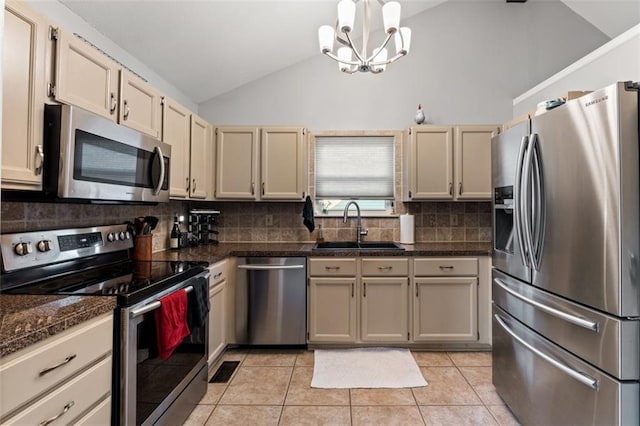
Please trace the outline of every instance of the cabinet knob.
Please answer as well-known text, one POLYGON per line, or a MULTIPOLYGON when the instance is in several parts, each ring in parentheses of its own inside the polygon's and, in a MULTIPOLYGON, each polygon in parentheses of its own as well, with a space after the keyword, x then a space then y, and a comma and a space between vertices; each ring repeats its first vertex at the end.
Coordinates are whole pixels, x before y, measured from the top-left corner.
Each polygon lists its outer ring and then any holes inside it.
POLYGON ((116 110, 117 106, 115 94, 114 92, 110 93, 110 114, 113 114, 116 110))

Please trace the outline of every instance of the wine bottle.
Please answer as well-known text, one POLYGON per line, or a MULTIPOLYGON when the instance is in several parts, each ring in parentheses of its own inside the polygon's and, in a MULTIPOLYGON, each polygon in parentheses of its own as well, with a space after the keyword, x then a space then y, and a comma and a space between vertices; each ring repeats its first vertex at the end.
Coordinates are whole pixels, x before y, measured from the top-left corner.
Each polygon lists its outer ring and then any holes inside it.
POLYGON ((170 248, 173 249, 178 249, 179 247, 179 243, 180 231, 177 217, 175 217, 174 224, 170 234, 170 248))

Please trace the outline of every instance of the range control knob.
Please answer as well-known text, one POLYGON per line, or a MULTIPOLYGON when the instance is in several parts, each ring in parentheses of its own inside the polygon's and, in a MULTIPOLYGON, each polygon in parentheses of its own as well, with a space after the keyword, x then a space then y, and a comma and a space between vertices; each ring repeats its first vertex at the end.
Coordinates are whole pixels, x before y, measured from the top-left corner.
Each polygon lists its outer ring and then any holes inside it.
POLYGON ((119 239, 121 240, 125 240, 127 236, 127 235, 128 234, 123 231, 122 230, 119 234, 119 239))
POLYGON ((15 253, 19 256, 24 256, 33 252, 33 248, 30 242, 24 242, 22 243, 18 243, 14 248, 15 253))
POLYGON ((116 239, 116 235, 113 233, 109 233, 107 236, 107 240, 110 242, 112 242, 116 239))
POLYGON ((47 252, 51 250, 51 241, 49 240, 42 240, 37 243, 37 247, 38 251, 43 252, 47 252))

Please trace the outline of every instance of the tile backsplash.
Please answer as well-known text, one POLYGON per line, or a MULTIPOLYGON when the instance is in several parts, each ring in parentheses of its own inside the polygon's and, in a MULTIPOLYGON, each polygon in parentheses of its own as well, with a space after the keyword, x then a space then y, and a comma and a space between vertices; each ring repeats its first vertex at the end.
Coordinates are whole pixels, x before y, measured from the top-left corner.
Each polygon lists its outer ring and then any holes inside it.
MULTIPOLYGON (((224 242, 312 242, 316 240, 317 230, 311 233, 302 225, 302 203, 236 202, 191 203, 184 201, 173 201, 156 206, 68 204, 5 202, 1 203, 0 232, 5 233, 69 227, 77 227, 123 223, 138 216, 152 215, 161 218, 154 233, 154 252, 168 248, 168 237, 175 213, 187 214, 190 207, 197 208, 214 208, 220 210, 219 241, 224 242)), ((399 211, 415 215, 415 242, 488 242, 492 239, 490 202, 415 202, 399 206, 399 211)), ((369 230, 365 240, 400 241, 399 218, 363 218, 362 227, 369 230)), ((356 220, 351 215, 346 224, 338 217, 315 218, 316 227, 322 225, 325 240, 347 241, 355 239, 356 220)), ((186 231, 186 224, 181 228, 186 231)))

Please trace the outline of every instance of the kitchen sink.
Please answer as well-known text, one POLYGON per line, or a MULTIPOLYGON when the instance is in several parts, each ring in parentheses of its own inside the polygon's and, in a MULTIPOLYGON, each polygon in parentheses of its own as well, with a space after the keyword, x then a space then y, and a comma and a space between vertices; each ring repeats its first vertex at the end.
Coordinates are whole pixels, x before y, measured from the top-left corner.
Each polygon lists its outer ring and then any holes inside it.
POLYGON ((405 249, 394 242, 377 242, 373 241, 361 242, 359 243, 350 241, 346 242, 340 241, 336 241, 332 242, 324 242, 315 244, 312 250, 398 250, 400 251, 405 249))

